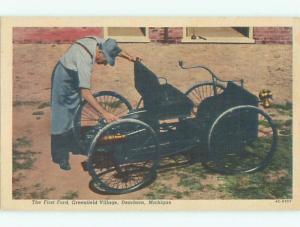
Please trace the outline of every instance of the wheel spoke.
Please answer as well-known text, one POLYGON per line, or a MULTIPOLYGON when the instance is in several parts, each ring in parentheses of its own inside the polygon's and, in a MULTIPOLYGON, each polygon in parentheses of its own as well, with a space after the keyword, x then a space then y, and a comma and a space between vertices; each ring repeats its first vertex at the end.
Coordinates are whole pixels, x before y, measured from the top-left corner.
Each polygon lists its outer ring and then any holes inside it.
POLYGON ((200 97, 196 95, 198 94, 192 93, 191 96, 192 94, 195 99, 192 98, 195 105, 197 105, 201 102, 201 98, 198 98, 200 97))
POLYGON ((101 165, 93 165, 93 168, 89 170, 91 174, 96 181, 100 181, 106 191, 111 191, 115 193, 121 193, 128 192, 142 186, 146 181, 151 179, 150 176, 154 170, 158 161, 158 144, 155 139, 154 132, 149 129, 149 126, 139 123, 139 121, 130 119, 126 120, 125 119, 113 124, 104 131, 100 133, 91 146, 91 155, 88 160, 96 160, 100 159, 99 163, 114 163, 114 168, 102 168, 101 165), (111 145, 101 145, 101 138, 106 136, 117 135, 115 134, 123 135, 127 135, 125 142, 116 142, 111 145), (97 156, 97 147, 100 147, 110 154, 106 156, 97 156), (157 156, 146 156, 149 152, 157 156), (154 148, 148 148, 152 146, 154 148))
MULTIPOLYGON (((191 100, 192 101, 194 106, 191 114, 192 116, 196 116, 199 104, 206 98, 214 95, 213 89, 213 85, 214 86, 212 82, 207 82, 200 84, 196 85, 192 88, 187 91, 186 94, 191 100)), ((216 84, 216 86, 217 94, 221 93, 224 91, 224 87, 222 85, 218 84, 216 84)))
POLYGON ((276 132, 268 116, 257 108, 255 107, 239 107, 231 108, 234 110, 227 110, 227 114, 225 114, 214 123, 214 127, 210 136, 209 146, 211 155, 213 160, 212 164, 217 171, 224 172, 250 172, 264 167, 273 153, 276 132))

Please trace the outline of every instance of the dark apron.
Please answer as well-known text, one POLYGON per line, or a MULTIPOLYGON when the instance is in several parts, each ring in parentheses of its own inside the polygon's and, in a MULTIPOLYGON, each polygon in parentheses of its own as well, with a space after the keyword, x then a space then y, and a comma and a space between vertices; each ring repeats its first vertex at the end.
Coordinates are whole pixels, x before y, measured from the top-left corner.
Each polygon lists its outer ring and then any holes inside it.
MULTIPOLYGON (((78 72, 76 71, 65 68, 59 61, 54 69, 52 74, 51 85, 51 154, 53 162, 58 163, 62 160, 69 160, 69 152, 71 151, 75 154, 81 154, 80 148, 74 145, 78 144, 74 141, 73 131, 72 133, 73 125, 73 121, 76 110, 81 101, 81 97, 79 85, 78 72)), ((91 57, 93 57, 86 47, 80 43, 75 42, 88 52, 91 57)))

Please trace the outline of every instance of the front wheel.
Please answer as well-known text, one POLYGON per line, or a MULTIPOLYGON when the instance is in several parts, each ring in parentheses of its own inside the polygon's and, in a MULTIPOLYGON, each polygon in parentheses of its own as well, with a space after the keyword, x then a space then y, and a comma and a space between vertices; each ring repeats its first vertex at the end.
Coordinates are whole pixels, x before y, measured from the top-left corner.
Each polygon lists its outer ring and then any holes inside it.
POLYGON ((109 193, 114 194, 119 194, 128 193, 139 189, 149 183, 154 179, 159 160, 159 147, 155 132, 149 125, 141 121, 133 119, 123 119, 107 125, 97 133, 92 142, 89 151, 87 164, 88 170, 92 178, 94 187, 100 190, 104 190, 109 193))
POLYGON ((261 170, 267 166, 274 154, 277 142, 277 131, 275 126, 269 115, 257 107, 245 105, 246 106, 237 106, 229 109, 222 113, 214 122, 209 130, 208 143, 208 155, 207 166, 212 169, 218 172, 231 174, 234 173, 248 173, 261 170))

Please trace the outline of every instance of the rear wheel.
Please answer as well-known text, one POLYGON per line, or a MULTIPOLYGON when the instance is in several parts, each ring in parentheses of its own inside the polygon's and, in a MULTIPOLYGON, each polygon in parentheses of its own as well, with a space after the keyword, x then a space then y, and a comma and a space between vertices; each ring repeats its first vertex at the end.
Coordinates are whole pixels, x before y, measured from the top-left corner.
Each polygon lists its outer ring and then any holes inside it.
POLYGON ((221 94, 224 90, 225 88, 222 84, 216 83, 216 93, 214 93, 214 86, 213 82, 204 82, 195 85, 188 89, 185 93, 190 99, 193 103, 193 109, 192 111, 194 115, 196 115, 200 103, 205 99, 212 96, 217 95, 215 94, 221 94))
POLYGON ((88 170, 93 180, 93 185, 100 190, 104 190, 112 194, 119 194, 128 193, 139 189, 152 181, 155 175, 159 160, 159 147, 155 132, 150 126, 138 120, 132 119, 124 119, 112 123, 106 126, 97 133, 91 144, 89 151, 87 164, 88 170))
POLYGON ((214 122, 209 132, 208 141, 208 155, 207 166, 218 172, 225 173, 248 173, 260 170, 266 167, 274 154, 277 142, 277 131, 274 124, 268 114, 256 107, 252 106, 238 106, 229 109, 221 114, 214 122))

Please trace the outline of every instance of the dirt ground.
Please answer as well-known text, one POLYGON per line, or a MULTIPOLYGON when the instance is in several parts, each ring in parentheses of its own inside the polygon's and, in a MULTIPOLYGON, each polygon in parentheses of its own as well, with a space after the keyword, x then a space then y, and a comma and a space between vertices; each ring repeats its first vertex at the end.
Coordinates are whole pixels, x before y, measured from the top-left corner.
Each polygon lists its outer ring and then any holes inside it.
MULTIPOLYGON (((149 192, 149 188, 125 195, 116 196, 93 193, 88 186, 91 178, 88 173, 83 171, 80 163, 86 159, 82 156, 71 156, 70 162, 72 167, 72 171, 63 171, 56 165, 51 162, 50 151, 50 91, 51 73, 57 61, 69 45, 21 44, 16 44, 13 49, 13 99, 14 103, 13 114, 13 141, 17 144, 17 139, 24 138, 30 142, 23 148, 34 152, 34 162, 30 168, 14 171, 13 189, 19 193, 19 198, 30 198, 29 194, 35 191, 40 191, 35 197, 47 197, 53 199, 59 199, 75 191, 77 199, 143 199, 145 193, 149 192)), ((200 64, 207 66, 223 79, 244 79, 246 88, 256 95, 262 88, 271 89, 275 103, 283 103, 287 101, 292 101, 292 46, 288 45, 221 44, 161 44, 149 43, 147 44, 121 44, 122 48, 131 54, 141 57, 146 65, 156 73, 167 78, 168 82, 181 90, 186 91, 189 87, 198 82, 211 79, 206 73, 198 70, 183 70, 178 67, 178 60, 182 60, 189 65, 200 64)), ((100 66, 96 65, 93 72, 93 91, 104 90, 111 90, 116 91, 126 97, 134 106, 140 97, 134 88, 133 73, 133 64, 123 59, 118 59, 115 67, 100 66)), ((220 198, 220 195, 216 195, 208 191, 203 191, 197 195, 199 199, 204 198, 209 199, 220 198)), ((212 182, 216 176, 210 178, 212 182)))

